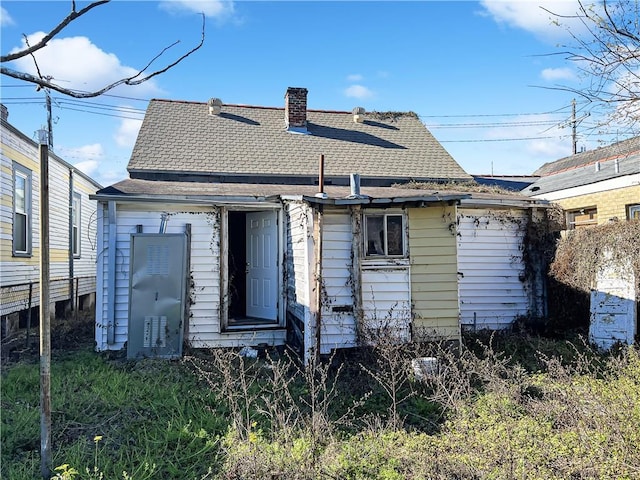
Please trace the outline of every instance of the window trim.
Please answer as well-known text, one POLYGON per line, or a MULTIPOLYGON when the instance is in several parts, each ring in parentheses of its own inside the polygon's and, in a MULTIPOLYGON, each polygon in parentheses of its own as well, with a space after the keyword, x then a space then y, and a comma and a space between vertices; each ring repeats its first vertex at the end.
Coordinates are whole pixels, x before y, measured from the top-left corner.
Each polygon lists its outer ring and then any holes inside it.
POLYGON ((638 215, 638 218, 640 218, 640 203, 638 204, 632 204, 626 205, 627 219, 628 220, 634 219, 633 215, 636 211, 638 215))
POLYGON ((401 211, 378 212, 374 211, 363 212, 363 247, 364 259, 370 260, 383 259, 399 259, 408 258, 407 223, 405 212, 401 211), (369 237, 368 228, 368 218, 372 217, 382 217, 383 221, 384 243, 383 247, 384 253, 380 254, 369 254, 368 241, 369 237), (388 234, 388 217, 400 217, 401 221, 401 230, 402 252, 401 254, 392 255, 388 254, 389 241, 388 234))
POLYGON ((71 240, 72 244, 72 252, 74 258, 81 258, 81 248, 82 244, 81 240, 82 228, 82 197, 80 192, 74 191, 72 201, 72 213, 71 217, 72 227, 72 236, 71 240), (77 210, 77 219, 76 217, 76 208, 77 210), (75 222, 77 220, 77 226, 75 222))
POLYGON ((12 227, 12 255, 15 257, 32 257, 32 241, 33 237, 32 224, 32 219, 33 215, 32 208, 32 171, 20 164, 14 162, 12 168, 12 227), (17 224, 16 219, 18 215, 25 215, 25 240, 26 246, 25 250, 17 250, 16 242, 17 224), (23 178, 25 183, 24 192, 24 211, 19 211, 16 200, 17 194, 16 182, 18 177, 23 178))

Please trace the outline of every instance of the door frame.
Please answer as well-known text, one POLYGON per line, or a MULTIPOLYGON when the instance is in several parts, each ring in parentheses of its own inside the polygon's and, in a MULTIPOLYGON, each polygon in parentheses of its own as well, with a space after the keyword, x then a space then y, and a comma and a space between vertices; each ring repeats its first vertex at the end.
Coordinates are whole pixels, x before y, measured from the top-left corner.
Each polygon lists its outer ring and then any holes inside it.
POLYGON ((220 313, 220 323, 221 331, 254 330, 262 330, 285 327, 285 292, 283 282, 283 263, 284 259, 283 234, 283 211, 280 205, 259 204, 261 205, 232 205, 220 207, 220 257, 219 261, 220 271, 220 293, 219 297, 220 313), (277 264, 276 268, 277 282, 277 318, 275 322, 255 323, 248 323, 240 325, 229 325, 229 289, 230 285, 229 278, 229 220, 228 216, 231 211, 247 212, 274 211, 277 224, 277 242, 276 246, 277 264))

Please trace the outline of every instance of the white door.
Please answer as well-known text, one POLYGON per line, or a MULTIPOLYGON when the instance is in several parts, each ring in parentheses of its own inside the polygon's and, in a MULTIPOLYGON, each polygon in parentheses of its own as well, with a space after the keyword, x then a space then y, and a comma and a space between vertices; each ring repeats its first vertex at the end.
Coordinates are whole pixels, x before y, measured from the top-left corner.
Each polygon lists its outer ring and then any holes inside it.
POLYGON ((247 234, 246 251, 247 270, 246 281, 247 296, 246 301, 246 315, 250 317, 271 320, 277 320, 278 272, 277 257, 277 228, 275 211, 263 211, 246 214, 246 230, 247 234))

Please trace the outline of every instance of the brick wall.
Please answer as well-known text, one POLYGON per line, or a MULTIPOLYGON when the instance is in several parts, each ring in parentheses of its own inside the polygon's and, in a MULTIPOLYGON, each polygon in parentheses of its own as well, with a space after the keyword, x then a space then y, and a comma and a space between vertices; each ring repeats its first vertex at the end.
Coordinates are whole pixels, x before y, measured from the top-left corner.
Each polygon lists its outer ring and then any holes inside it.
POLYGON ((616 217, 620 220, 625 220, 627 217, 626 206, 630 204, 636 204, 640 203, 640 185, 633 186, 574 197, 555 201, 558 204, 566 211, 574 210, 583 208, 596 207, 597 211, 598 224, 606 223, 612 218, 616 217))

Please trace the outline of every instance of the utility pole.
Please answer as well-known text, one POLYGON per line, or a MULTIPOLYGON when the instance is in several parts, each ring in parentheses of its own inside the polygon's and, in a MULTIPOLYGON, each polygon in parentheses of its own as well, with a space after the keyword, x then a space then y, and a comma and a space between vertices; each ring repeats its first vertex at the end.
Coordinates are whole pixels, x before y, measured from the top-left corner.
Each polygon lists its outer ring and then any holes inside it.
POLYGON ((50 316, 50 261, 49 238, 49 153, 47 132, 41 129, 38 133, 39 140, 40 166, 40 201, 39 205, 40 225, 40 309, 40 415, 41 437, 40 441, 41 447, 41 473, 43 480, 49 480, 51 475, 51 365, 50 316))
POLYGON ((47 121, 48 143, 48 148, 53 151, 53 131, 52 110, 50 90, 47 88, 45 88, 46 101, 47 115, 47 121))
POLYGON ((577 154, 577 130, 576 107, 576 101, 574 98, 572 101, 572 135, 573 155, 577 154))

